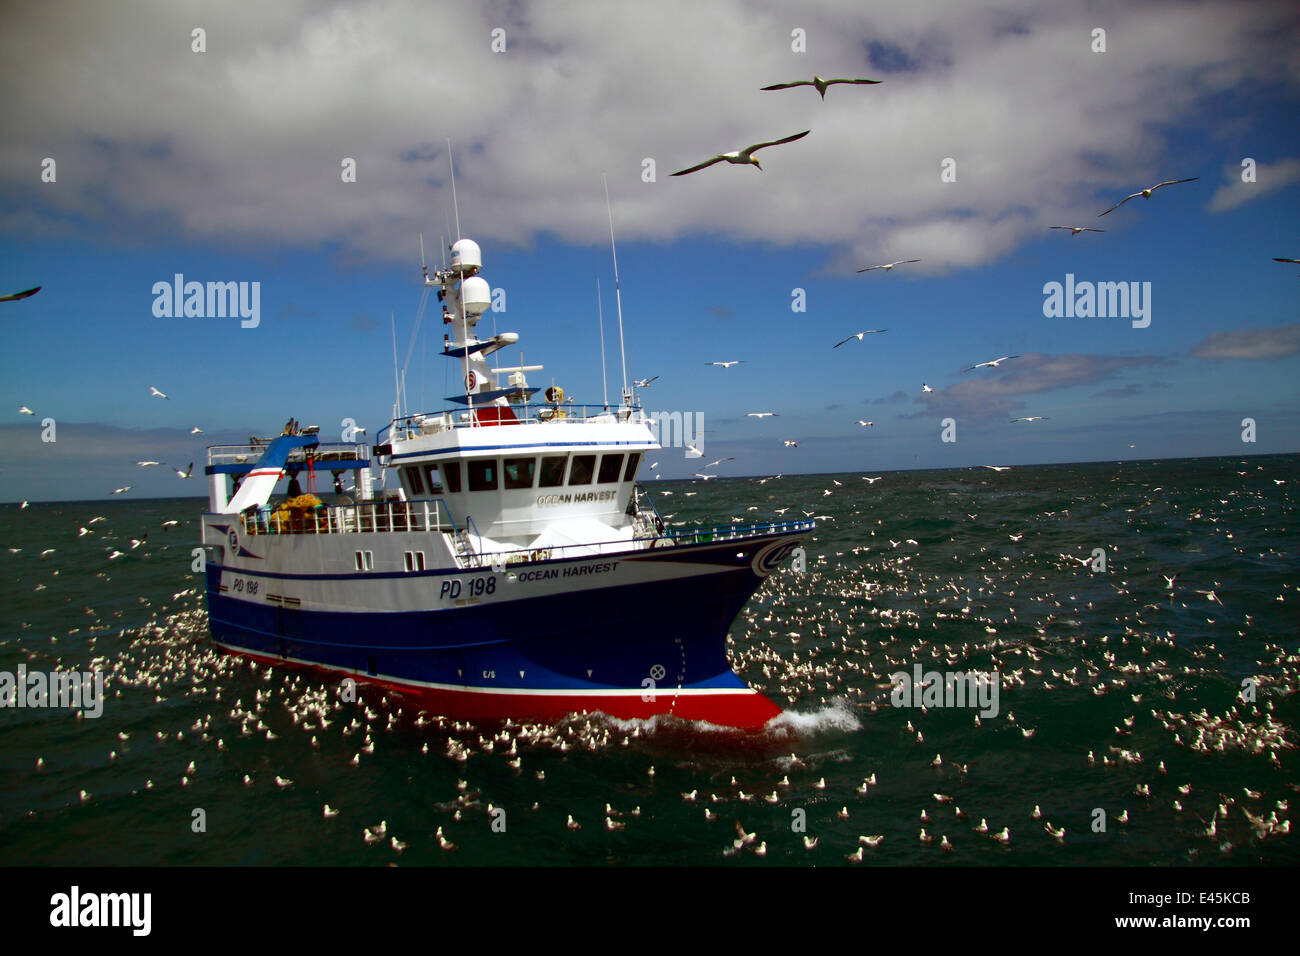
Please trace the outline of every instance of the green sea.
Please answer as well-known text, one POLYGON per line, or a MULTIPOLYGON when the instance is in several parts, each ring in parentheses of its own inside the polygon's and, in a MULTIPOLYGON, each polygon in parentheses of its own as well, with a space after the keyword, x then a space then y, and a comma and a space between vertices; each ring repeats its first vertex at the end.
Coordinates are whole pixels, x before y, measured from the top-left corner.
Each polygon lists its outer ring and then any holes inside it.
POLYGON ((639 722, 576 714, 554 725, 470 724, 419 713, 409 700, 367 689, 352 704, 324 674, 261 666, 221 653, 209 643, 201 576, 191 570, 201 499, 50 503, 0 507, 0 672, 102 669, 106 679, 102 717, 52 709, 0 709, 0 863, 15 865, 179 864, 720 866, 1295 865, 1300 855, 1291 822, 1300 787, 1297 724, 1300 719, 1300 563, 1296 551, 1300 455, 1230 458, 644 483, 670 526, 817 517, 804 560, 769 577, 731 627, 728 650, 739 674, 787 710, 761 733, 741 733, 664 718, 639 722), (892 673, 997 673, 997 714, 966 706, 894 706, 892 673))

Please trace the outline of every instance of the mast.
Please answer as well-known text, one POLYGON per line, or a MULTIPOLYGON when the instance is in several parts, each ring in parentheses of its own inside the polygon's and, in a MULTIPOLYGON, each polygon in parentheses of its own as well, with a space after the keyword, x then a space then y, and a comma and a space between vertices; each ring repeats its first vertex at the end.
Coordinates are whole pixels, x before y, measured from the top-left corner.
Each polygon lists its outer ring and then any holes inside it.
POLYGON ((602 182, 604 187, 610 230, 616 293, 616 302, 618 318, 621 360, 622 359, 623 401, 626 406, 631 407, 631 397, 627 385, 626 364, 621 307, 621 293, 619 280, 612 214, 606 177, 602 173, 602 182))

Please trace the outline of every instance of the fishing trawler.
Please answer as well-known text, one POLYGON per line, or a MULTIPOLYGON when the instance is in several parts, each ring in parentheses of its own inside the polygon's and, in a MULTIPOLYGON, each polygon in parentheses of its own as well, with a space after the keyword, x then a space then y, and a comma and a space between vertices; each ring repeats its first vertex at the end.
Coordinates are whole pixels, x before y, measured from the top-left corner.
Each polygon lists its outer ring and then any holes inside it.
POLYGON ((418 696, 427 710, 463 719, 553 719, 584 710, 630 719, 662 714, 734 727, 759 728, 781 710, 734 674, 726 655, 727 630, 753 593, 814 527, 810 521, 669 531, 635 477, 646 453, 661 448, 655 425, 626 386, 616 405, 577 405, 554 385, 538 400, 526 377, 543 366, 491 367, 489 357, 519 341, 516 332, 479 337, 477 323, 492 302, 477 243, 463 238, 451 246, 450 264, 425 279, 426 288, 437 288, 445 327, 443 355, 460 362, 465 392, 447 399, 458 407, 434 413, 404 414, 400 403, 375 441, 321 442, 318 429, 290 421, 277 437, 208 448, 209 509, 202 519, 210 629, 215 643, 229 650, 272 662, 315 667, 418 696), (332 482, 333 494, 314 494, 317 480, 332 482))

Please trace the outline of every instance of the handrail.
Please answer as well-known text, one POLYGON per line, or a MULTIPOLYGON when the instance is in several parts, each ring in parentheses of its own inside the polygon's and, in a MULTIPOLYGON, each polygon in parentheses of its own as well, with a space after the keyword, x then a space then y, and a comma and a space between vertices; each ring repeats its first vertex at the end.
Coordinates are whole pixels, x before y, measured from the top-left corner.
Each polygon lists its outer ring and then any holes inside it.
POLYGON ((435 532, 451 533, 457 536, 462 534, 445 502, 441 498, 410 501, 395 501, 391 499, 363 502, 346 505, 323 505, 316 508, 286 514, 280 508, 263 510, 251 515, 240 513, 241 523, 248 534, 307 534, 435 532))
MULTIPOLYGON (((316 461, 351 460, 365 461, 369 460, 370 448, 365 443, 345 442, 335 442, 291 449, 287 461, 292 462, 306 461, 309 457, 316 461), (336 457, 346 454, 353 457, 341 459, 336 457)), ((208 465, 227 464, 255 464, 266 450, 266 445, 239 444, 235 445, 213 445, 206 448, 208 465)))
MULTIPOLYGON (((640 404, 632 406, 576 404, 519 403, 506 406, 516 415, 515 421, 500 424, 567 423, 584 423, 607 414, 616 422, 632 422, 647 421, 651 419, 632 416, 643 411, 640 404)), ((385 444, 390 434, 402 433, 404 437, 422 434, 420 426, 425 420, 434 419, 449 420, 451 429, 481 427, 479 422, 464 407, 444 409, 438 412, 416 413, 402 417, 383 427, 376 436, 376 445, 385 444), (463 414, 467 416, 463 421, 459 416, 463 414)))

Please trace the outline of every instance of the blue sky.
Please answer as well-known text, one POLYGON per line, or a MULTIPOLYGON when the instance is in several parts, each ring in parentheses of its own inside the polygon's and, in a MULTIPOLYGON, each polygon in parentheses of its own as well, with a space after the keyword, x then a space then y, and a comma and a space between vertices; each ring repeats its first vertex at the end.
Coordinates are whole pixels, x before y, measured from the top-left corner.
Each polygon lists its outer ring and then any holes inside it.
MULTIPOLYGON (((1095 5, 1084 14, 1011 1, 909 8, 825 2, 789 15, 777 4, 668 5, 658 16, 589 3, 456 6, 463 48, 443 50, 408 24, 439 22, 427 5, 380 2, 245 11, 161 4, 135 23, 97 5, 18 5, 0 44, 0 74, 15 106, 0 156, 0 293, 42 285, 34 298, 0 304, 7 335, 0 361, 0 500, 98 498, 127 483, 142 495, 203 491, 134 460, 201 461, 205 443, 276 432, 291 415, 335 435, 347 416, 375 432, 387 421, 393 395, 391 313, 404 356, 420 297, 417 232, 433 262, 452 214, 445 141, 453 142, 462 233, 483 245, 485 277, 506 299, 479 327, 518 332, 533 386, 559 382, 578 402, 601 402, 595 281, 603 290, 611 394, 619 381, 613 281, 601 173, 607 174, 617 234, 630 376, 660 376, 641 396, 648 409, 704 413, 708 458, 735 456, 717 472, 740 475, 1300 451, 1298 267, 1271 261, 1300 255, 1300 72, 1295 15, 1279 3, 1095 5), (188 280, 260 282, 260 325, 242 329, 237 318, 156 318, 153 285, 179 272, 188 280), (1043 285, 1075 281, 1151 283, 1151 325, 1135 329, 1128 318, 1046 318, 1043 285), (668 175, 716 153, 805 129, 809 137, 759 154, 765 170, 720 164, 682 178, 668 175), (818 74, 881 78, 882 85, 762 93, 758 87, 818 74), (1126 194, 1165 179, 1198 177, 1106 214, 1096 215, 1126 194), (905 257, 922 262, 859 275, 856 269, 905 257), (838 340, 868 327, 890 330, 832 350, 838 340), (357 182, 341 182, 340 156, 357 159, 357 182), (1001 355, 1020 355, 998 369, 962 370, 1001 355), (206 53, 192 52, 194 25, 206 24, 206 53), (43 158, 56 159, 57 182, 40 182, 43 158), (1242 418, 1256 420, 1257 442, 1242 443, 1242 418), (44 418, 57 421, 57 442, 40 441, 44 418), (1107 51, 1091 51, 1094 27, 1106 28, 1107 51), (956 159, 956 182, 941 181, 943 159, 956 159), (1255 183, 1241 182, 1242 159, 1257 163, 1255 183), (1105 228, 1073 237, 1052 224, 1105 228), (807 53, 791 50, 793 30, 805 30, 807 53), (942 419, 952 417, 957 441, 941 441, 942 419), (507 48, 490 52, 498 28, 507 48)), ((457 370, 437 354, 443 331, 435 316, 407 374, 409 404, 439 409, 457 370)), ((664 477, 690 475, 700 465, 666 449, 659 457, 664 477)))

